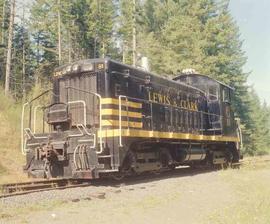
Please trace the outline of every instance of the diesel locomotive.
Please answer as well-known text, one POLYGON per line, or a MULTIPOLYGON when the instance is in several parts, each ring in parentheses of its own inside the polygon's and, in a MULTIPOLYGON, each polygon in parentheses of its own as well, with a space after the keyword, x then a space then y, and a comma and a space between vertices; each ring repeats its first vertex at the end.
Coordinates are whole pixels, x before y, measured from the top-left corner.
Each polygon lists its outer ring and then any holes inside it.
POLYGON ((232 109, 231 101, 233 94, 233 88, 207 76, 195 73, 180 75, 171 79, 156 75, 150 72, 106 58, 104 59, 89 59, 62 66, 56 69, 53 75, 53 88, 46 91, 34 99, 24 104, 22 112, 22 153, 26 155, 26 164, 23 169, 32 177, 43 178, 68 178, 93 179, 108 176, 119 178, 124 176, 149 172, 159 172, 181 166, 201 167, 206 166, 227 166, 240 160, 241 131, 232 109), (42 98, 47 94, 51 95, 50 103, 42 98))

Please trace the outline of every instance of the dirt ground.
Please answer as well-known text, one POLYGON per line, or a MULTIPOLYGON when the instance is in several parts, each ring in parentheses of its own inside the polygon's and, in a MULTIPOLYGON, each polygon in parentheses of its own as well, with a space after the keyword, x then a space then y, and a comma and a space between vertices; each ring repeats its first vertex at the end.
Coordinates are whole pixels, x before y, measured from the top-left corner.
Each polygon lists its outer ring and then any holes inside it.
MULTIPOLYGON (((251 204, 256 206, 252 198, 248 198, 246 203, 244 194, 249 192, 249 186, 254 182, 253 178, 261 178, 270 188, 270 166, 266 167, 264 166, 258 169, 249 168, 241 170, 216 171, 200 172, 183 170, 167 177, 155 177, 136 181, 129 183, 124 182, 119 186, 102 186, 95 192, 100 193, 106 192, 104 196, 96 197, 91 196, 75 200, 70 200, 54 201, 52 200, 45 205, 39 205, 35 207, 13 209, 12 213, 2 202, 2 214, 0 217, 0 223, 62 223, 77 223, 84 224, 95 223, 104 224, 111 223, 123 224, 134 223, 149 223, 162 224, 166 223, 203 224, 208 223, 270 223, 270 216, 266 216, 262 218, 259 210, 257 215, 261 218, 255 222, 252 215, 247 218, 241 215, 245 213, 245 209, 254 209, 245 206, 251 204), (231 218, 231 211, 235 211, 240 213, 231 218)), ((270 192, 267 187, 262 198, 258 195, 254 200, 261 200, 265 197, 270 199, 270 192)), ((260 206, 266 206, 270 205, 267 201, 259 202, 260 206)), ((86 189, 76 188, 76 191, 81 191, 86 189)), ((65 190, 67 195, 70 192, 65 190)))

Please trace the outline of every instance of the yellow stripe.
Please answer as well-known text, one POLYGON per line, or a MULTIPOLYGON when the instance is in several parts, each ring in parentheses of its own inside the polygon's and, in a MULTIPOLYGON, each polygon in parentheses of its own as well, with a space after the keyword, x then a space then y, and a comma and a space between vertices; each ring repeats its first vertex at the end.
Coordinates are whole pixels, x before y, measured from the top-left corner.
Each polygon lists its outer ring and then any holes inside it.
MULTIPOLYGON (((138 122, 128 121, 130 122, 126 121, 122 121, 121 124, 122 127, 127 127, 138 128, 142 128, 143 125, 142 122, 138 122)), ((102 126, 119 126, 119 121, 117 120, 102 120, 102 126)))
MULTIPOLYGON (((122 110, 121 113, 122 116, 126 116, 134 118, 142 118, 142 113, 137 112, 125 111, 122 110)), ((102 109, 102 110, 101 114, 104 115, 114 115, 119 116, 119 110, 115 109, 102 109)))
MULTIPOLYGON (((122 100, 121 103, 121 105, 130 107, 137 108, 141 109, 142 107, 142 103, 133 102, 124 100, 122 100)), ((119 100, 114 98, 102 98, 101 101, 102 104, 110 104, 119 105, 119 100)))
MULTIPOLYGON (((150 131, 144 130, 124 129, 122 131, 122 136, 125 137, 134 137, 155 138, 176 139, 188 140, 192 140, 213 141, 234 142, 240 142, 239 138, 235 137, 225 136, 217 135, 219 136, 200 135, 184 133, 166 132, 150 131)), ((119 129, 113 129, 109 130, 103 130, 102 132, 102 136, 105 137, 119 137, 120 132, 119 129)), ((100 132, 98 132, 99 137, 100 136, 100 132)))

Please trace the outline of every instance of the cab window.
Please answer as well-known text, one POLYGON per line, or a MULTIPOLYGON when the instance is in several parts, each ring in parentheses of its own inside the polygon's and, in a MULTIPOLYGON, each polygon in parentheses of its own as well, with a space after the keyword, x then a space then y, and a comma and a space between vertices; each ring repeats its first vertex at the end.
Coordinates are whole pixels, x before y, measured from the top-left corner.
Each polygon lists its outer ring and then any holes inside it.
POLYGON ((223 102, 228 102, 229 104, 230 100, 230 92, 228 88, 224 88, 223 91, 223 102))
POLYGON ((209 99, 212 100, 217 100, 218 98, 218 90, 217 86, 210 86, 209 89, 209 99))

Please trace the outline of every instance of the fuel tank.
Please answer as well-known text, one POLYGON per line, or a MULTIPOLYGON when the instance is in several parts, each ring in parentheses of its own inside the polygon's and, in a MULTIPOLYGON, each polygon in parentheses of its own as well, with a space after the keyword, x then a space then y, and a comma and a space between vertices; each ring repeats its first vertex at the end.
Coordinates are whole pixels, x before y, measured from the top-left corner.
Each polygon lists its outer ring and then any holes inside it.
POLYGON ((196 161, 200 161, 205 159, 206 155, 206 150, 200 146, 196 145, 189 145, 182 147, 177 150, 176 151, 176 158, 178 162, 183 162, 196 161))

